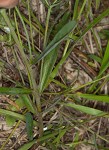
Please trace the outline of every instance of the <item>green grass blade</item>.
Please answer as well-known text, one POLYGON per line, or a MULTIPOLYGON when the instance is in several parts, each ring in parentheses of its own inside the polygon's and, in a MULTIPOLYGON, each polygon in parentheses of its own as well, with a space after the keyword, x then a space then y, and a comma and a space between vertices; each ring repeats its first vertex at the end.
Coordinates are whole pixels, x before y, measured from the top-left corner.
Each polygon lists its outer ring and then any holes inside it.
POLYGON ((102 61, 99 74, 98 76, 102 75, 107 68, 108 68, 109 64, 109 40, 108 42, 104 56, 102 60, 102 61))
POLYGON ((46 24, 44 36, 44 41, 43 48, 45 49, 48 42, 47 39, 48 39, 48 35, 49 21, 52 10, 52 6, 51 5, 48 9, 47 17, 46 22, 46 24))
POLYGON ((49 53, 44 59, 42 63, 41 73, 40 82, 40 87, 39 85, 40 89, 40 92, 42 92, 46 86, 46 84, 50 76, 52 70, 56 61, 57 57, 57 49, 55 49, 49 53))
POLYGON ((79 0, 76 0, 75 2, 73 15, 73 19, 76 20, 78 16, 78 10, 79 0))
POLYGON ((94 54, 91 54, 87 56, 92 59, 101 64, 102 60, 100 57, 94 54))
POLYGON ((34 114, 36 113, 36 110, 33 103, 32 102, 29 96, 27 95, 20 95, 20 96, 24 103, 27 109, 34 114))
POLYGON ((19 120, 25 121, 25 116, 17 113, 16 112, 8 111, 10 110, 0 109, 0 114, 5 116, 9 116, 19 120))
POLYGON ((32 141, 33 139, 33 118, 31 114, 31 113, 28 112, 28 114, 27 112, 25 118, 26 116, 26 128, 29 141, 32 141))
MULTIPOLYGON (((27 121, 26 120, 26 119, 24 115, 14 112, 8 110, 2 109, 0 109, 0 114, 5 116, 9 116, 15 118, 17 120, 27 121)), ((33 125, 35 126, 39 124, 35 121, 33 121, 33 125)))
POLYGON ((87 2, 87 0, 84 0, 81 8, 78 14, 78 15, 77 19, 80 20, 81 15, 87 2))
POLYGON ((63 10, 62 12, 59 13, 50 27, 49 32, 48 32, 48 37, 47 37, 48 38, 47 40, 48 41, 48 39, 49 39, 50 35, 53 35, 54 33, 56 33, 69 21, 69 16, 70 16, 70 13, 69 12, 67 12, 67 10, 63 10), (55 31, 54 28, 55 28, 55 31), (59 20, 61 20, 59 21, 59 20), (60 22, 58 23, 58 22, 60 22))
POLYGON ((50 52, 60 44, 69 34, 76 26, 76 22, 73 20, 69 22, 55 35, 54 39, 48 44, 48 45, 45 49, 39 56, 39 57, 34 59, 32 62, 32 64, 35 64, 42 59, 50 52))
POLYGON ((30 54, 30 58, 32 54, 31 53, 31 46, 30 42, 31 44, 28 32, 24 21, 20 13, 20 12, 16 6, 16 11, 22 23, 25 33, 27 39, 29 52, 30 54))
POLYGON ((83 32, 80 38, 84 36, 82 35, 85 35, 88 31, 89 30, 98 23, 105 17, 109 14, 109 9, 106 9, 105 11, 92 21, 88 26, 83 32))
POLYGON ((82 112, 90 115, 99 116, 105 115, 108 114, 100 110, 88 107, 74 104, 72 103, 61 103, 64 104, 66 106, 71 107, 82 112))
POLYGON ((100 95, 88 94, 83 94, 78 92, 76 95, 82 98, 85 98, 89 100, 99 101, 109 103, 109 96, 104 95, 100 95))
POLYGON ((12 88, 4 87, 0 87, 0 94, 7 94, 11 95, 24 94, 31 94, 32 92, 32 90, 31 89, 21 88, 12 88))
POLYGON ((31 148, 36 142, 36 140, 34 140, 25 144, 20 148, 17 150, 27 150, 31 148))
MULTIPOLYGON (((99 73, 97 77, 95 78, 98 79, 103 75, 103 74, 109 66, 109 40, 108 42, 104 56, 102 60, 102 61, 99 73)), ((96 83, 95 83, 89 88, 89 92, 93 92, 93 91, 98 83, 97 81, 96 83)))
POLYGON ((62 132, 60 128, 59 134, 55 139, 53 142, 54 144, 55 142, 57 146, 59 144, 61 139, 67 131, 67 127, 66 129, 63 129, 62 132))
MULTIPOLYGON (((30 12, 31 8, 30 3, 31 0, 27 0, 28 10, 29 19, 30 25, 29 24, 30 30, 30 39, 32 47, 31 45, 31 47, 34 52, 34 47, 35 49, 34 45, 35 46, 34 44, 33 33, 32 21, 31 10, 30 12)), ((22 17, 22 19, 23 19, 23 18, 22 17)))
MULTIPOLYGON (((37 25, 35 23, 32 22, 32 28, 43 37, 43 32, 44 32, 44 29, 42 28, 42 26, 39 25, 39 24, 37 25), (40 30, 38 29, 39 26, 40 30)), ((30 23, 29 20, 22 14, 22 18, 23 18, 24 22, 30 26, 30 23)), ((32 15, 32 17, 36 17, 32 15)), ((35 18, 36 19, 36 18, 35 18)), ((38 20, 37 20, 38 21, 38 20)), ((37 22, 38 23, 38 22, 37 22)))
MULTIPOLYGON (((52 78, 52 82, 53 82, 62 88, 67 89, 69 88, 64 84, 57 80, 53 79, 52 78)), ((49 78, 48 82, 51 80, 49 78)), ((48 83, 46 84, 48 85, 48 83)))
POLYGON ((6 124, 11 127, 15 124, 16 120, 15 118, 9 116, 5 116, 6 124))

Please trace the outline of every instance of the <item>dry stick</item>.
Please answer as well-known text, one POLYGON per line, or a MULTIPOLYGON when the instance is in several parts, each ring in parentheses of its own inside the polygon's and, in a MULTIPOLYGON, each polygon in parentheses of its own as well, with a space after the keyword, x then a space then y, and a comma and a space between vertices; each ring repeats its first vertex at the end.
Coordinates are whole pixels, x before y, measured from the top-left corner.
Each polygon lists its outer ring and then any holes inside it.
POLYGON ((39 128, 39 133, 41 137, 43 133, 43 123, 41 110, 41 106, 40 97, 38 89, 33 73, 32 69, 29 63, 28 62, 27 57, 26 59, 25 54, 23 48, 20 44, 16 34, 13 28, 13 26, 12 26, 10 21, 8 17, 5 9, 3 9, 0 11, 2 15, 10 30, 10 32, 13 37, 13 38, 17 45, 23 61, 25 65, 28 75, 29 80, 31 85, 30 84, 31 88, 32 90, 33 88, 33 95, 35 99, 37 107, 38 114, 39 128))

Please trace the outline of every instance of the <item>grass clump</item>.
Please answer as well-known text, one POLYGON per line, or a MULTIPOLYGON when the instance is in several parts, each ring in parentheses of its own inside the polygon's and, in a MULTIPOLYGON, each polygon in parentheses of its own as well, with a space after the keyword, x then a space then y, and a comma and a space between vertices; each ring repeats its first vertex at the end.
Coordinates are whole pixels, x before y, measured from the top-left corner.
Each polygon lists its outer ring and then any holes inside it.
POLYGON ((7 125, 13 126, 7 139, 1 145, 1 150, 5 148, 9 145, 11 150, 12 148, 21 150, 34 149, 68 149, 99 149, 105 149, 109 147, 108 135, 101 126, 107 121, 109 116, 108 109, 109 98, 108 93, 108 78, 109 80, 108 69, 109 65, 108 60, 108 52, 109 46, 108 39, 102 39, 98 33, 103 19, 105 19, 109 14, 109 9, 102 10, 102 13, 98 14, 101 9, 101 0, 90 1, 85 0, 81 1, 77 0, 75 1, 57 0, 53 1, 43 0, 36 3, 28 0, 29 1, 22 1, 19 7, 6 12, 4 9, 0 11, 0 16, 3 21, 0 26, 3 36, 1 36, 2 52, 3 52, 0 57, 0 68, 2 84, 1 83, 0 91, 3 106, 0 110, 0 114, 5 117, 7 125), (18 138, 14 144, 11 138, 18 134, 18 138), (22 129, 22 133, 20 137, 20 132, 16 133, 16 129, 22 129), (26 135, 26 139, 22 139, 23 135, 26 135), (21 127, 23 124, 23 130, 21 127), (103 129, 103 133, 100 131, 103 129), (11 145, 9 142, 11 139, 11 145))

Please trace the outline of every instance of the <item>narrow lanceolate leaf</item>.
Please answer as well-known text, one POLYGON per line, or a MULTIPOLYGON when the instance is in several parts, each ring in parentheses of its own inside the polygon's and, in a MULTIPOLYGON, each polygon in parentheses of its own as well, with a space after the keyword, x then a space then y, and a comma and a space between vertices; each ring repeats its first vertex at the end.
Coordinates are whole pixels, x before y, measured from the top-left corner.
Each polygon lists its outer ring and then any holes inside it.
MULTIPOLYGON (((105 51, 105 52, 104 56, 102 60, 100 70, 98 76, 97 75, 96 79, 99 79, 103 74, 109 66, 109 40, 105 51)), ((95 83, 89 88, 89 92, 93 92, 94 89, 98 83, 97 81, 96 83, 95 83)))
POLYGON ((91 54, 87 56, 92 59, 101 64, 102 60, 100 57, 94 54, 91 54))
POLYGON ((55 35, 55 36, 53 40, 52 40, 41 54, 40 56, 39 54, 39 57, 34 59, 32 62, 32 64, 35 64, 36 63, 42 59, 49 53, 59 45, 69 34, 76 26, 77 23, 73 20, 69 22, 55 35))
POLYGON ((46 84, 49 78, 55 63, 57 58, 57 49, 55 49, 49 53, 44 59, 42 63, 41 70, 40 85, 40 92, 44 92, 43 91, 46 86, 46 84))
MULTIPOLYGON (((96 116, 102 116, 108 114, 100 110, 92 108, 85 106, 78 105, 71 103, 64 103, 65 106, 71 107, 84 113, 96 116)), ((63 103, 62 102, 62 104, 63 104, 63 103)))
MULTIPOLYGON (((5 116, 9 116, 15 118, 17 120, 27 121, 26 120, 26 119, 24 115, 14 112, 8 110, 2 109, 0 109, 0 114, 5 116)), ((33 125, 36 126, 37 124, 37 122, 35 121, 33 121, 33 125)))
POLYGON ((36 113, 36 111, 32 102, 29 96, 27 95, 22 95, 20 96, 21 98, 28 110, 34 114, 36 113))
POLYGON ((32 141, 33 139, 33 118, 31 114, 32 113, 27 112, 29 113, 26 113, 26 128, 29 141, 32 141))
POLYGON ((25 116, 18 113, 7 110, 3 109, 0 109, 0 114, 5 116, 9 116, 19 120, 25 121, 25 116))
POLYGON ((55 139, 53 142, 54 144, 55 142, 57 146, 58 145, 61 139, 65 134, 67 132, 67 128, 62 130, 60 128, 59 134, 55 139))
POLYGON ((31 148, 36 142, 36 138, 35 140, 29 142, 20 147, 18 150, 27 150, 31 148))
POLYGON ((109 96, 104 95, 100 95, 88 94, 77 93, 76 95, 82 98, 87 98, 85 99, 97 101, 105 102, 109 103, 109 96))
POLYGON ((109 66, 109 40, 105 51, 105 52, 104 56, 102 60, 100 71, 98 76, 102 75, 104 72, 109 66))
POLYGON ((32 93, 32 90, 31 89, 21 88, 12 88, 4 87, 0 87, 0 94, 7 94, 11 95, 18 94, 28 94, 32 93))

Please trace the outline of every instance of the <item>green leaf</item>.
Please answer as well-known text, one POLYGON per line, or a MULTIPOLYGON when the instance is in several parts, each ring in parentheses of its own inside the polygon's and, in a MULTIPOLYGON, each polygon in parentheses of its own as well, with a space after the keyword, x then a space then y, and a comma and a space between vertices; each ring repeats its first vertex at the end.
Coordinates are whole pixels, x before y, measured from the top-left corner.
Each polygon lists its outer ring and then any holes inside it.
POLYGON ((53 142, 54 144, 55 142, 57 146, 59 144, 61 139, 64 135, 66 133, 67 129, 61 130, 60 128, 59 134, 55 139, 53 142))
POLYGON ((27 150, 31 148, 36 142, 36 140, 34 140, 25 144, 20 148, 17 150, 27 150))
POLYGON ((65 13, 62 17, 60 21, 56 26, 55 29, 56 27, 56 31, 57 31, 61 30, 64 25, 68 22, 70 14, 69 12, 65 12, 65 13))
POLYGON ((26 113, 26 128, 29 141, 32 141, 33 139, 33 118, 31 114, 32 113, 27 112, 29 113, 26 113))
POLYGON ((71 107, 84 113, 96 116, 102 116, 108 114, 100 110, 88 107, 74 104, 72 103, 65 103, 67 104, 63 103, 62 104, 66 106, 71 107))
POLYGON ((87 98, 85 99, 97 101, 105 102, 109 103, 109 96, 104 95, 100 95, 88 94, 83 94, 78 92, 76 95, 82 98, 87 98))
MULTIPOLYGON (((25 106, 24 101, 19 97, 15 102, 19 107, 21 109, 25 106)), ((16 110, 16 109, 15 108, 15 110, 16 110)))
POLYGON ((7 116, 9 116, 19 120, 25 121, 25 116, 18 113, 7 110, 3 109, 0 109, 0 114, 7 116))
POLYGON ((35 58, 32 62, 32 64, 35 64, 42 59, 49 53, 59 45, 69 34, 76 26, 77 23, 75 23, 77 22, 73 20, 69 22, 55 35, 55 36, 53 40, 52 40, 41 54, 40 54, 38 58, 35 58))
POLYGON ((31 100, 29 96, 25 95, 20 95, 20 97, 22 100, 27 109, 34 114, 36 113, 36 111, 34 107, 34 105, 31 100))
MULTIPOLYGON (((36 113, 36 110, 33 103, 32 102, 29 96, 27 95, 19 95, 19 97, 15 102, 19 107, 21 110, 24 106, 25 107, 31 112, 34 114, 36 113)), ((10 110, 11 109, 13 111, 17 111, 18 110, 15 106, 11 106, 10 110)))
POLYGON ((94 54, 91 54, 87 56, 92 59, 101 64, 102 60, 102 59, 94 54))
POLYGON ((76 19, 77 19, 78 15, 78 11, 79 13, 78 8, 79 4, 79 0, 76 0, 75 3, 74 7, 73 18, 76 19))
MULTIPOLYGON (((99 73, 97 77, 95 78, 98 79, 103 75, 103 74, 109 66, 109 40, 108 42, 104 56, 102 60, 102 61, 99 73)), ((98 83, 97 81, 96 83, 95 83, 89 88, 89 92, 93 92, 93 91, 98 83)))
POLYGON ((9 109, 10 111, 17 112, 18 110, 21 110, 25 106, 23 102, 21 99, 17 99, 17 100, 15 100, 15 104, 16 104, 16 106, 13 105, 9 105, 9 109), (16 107, 17 106, 17 107, 16 107))
POLYGON ((14 125, 16 121, 16 119, 12 117, 8 116, 6 116, 5 119, 6 119, 6 123, 7 125, 12 127, 14 125))
POLYGON ((43 27, 39 21, 33 13, 31 12, 32 17, 34 17, 37 24, 36 26, 36 24, 32 22, 32 25, 30 21, 29 23, 29 20, 24 16, 26 15, 21 14, 23 19, 26 24, 30 26, 31 25, 33 29, 37 32, 42 36, 43 36, 44 31, 43 27), (40 30, 39 31, 39 29, 40 29, 40 30))
MULTIPOLYGON (((14 118, 18 120, 26 121, 26 119, 24 115, 14 112, 8 110, 2 109, 0 109, 0 114, 5 116, 9 116, 14 118)), ((34 123, 32 124, 37 125, 37 122, 35 121, 32 122, 34 123)))
POLYGON ((109 65, 109 40, 108 42, 104 56, 102 60, 100 71, 98 76, 101 76, 108 67, 109 65))
POLYGON ((50 76, 52 70, 56 61, 57 57, 57 49, 55 49, 49 53, 44 59, 42 63, 41 70, 40 84, 39 88, 40 86, 40 92, 42 92, 43 91, 50 76))
POLYGON ((24 88, 12 88, 8 87, 10 88, 6 87, 0 87, 0 94, 7 94, 11 95, 22 94, 28 94, 32 93, 32 90, 24 88))

